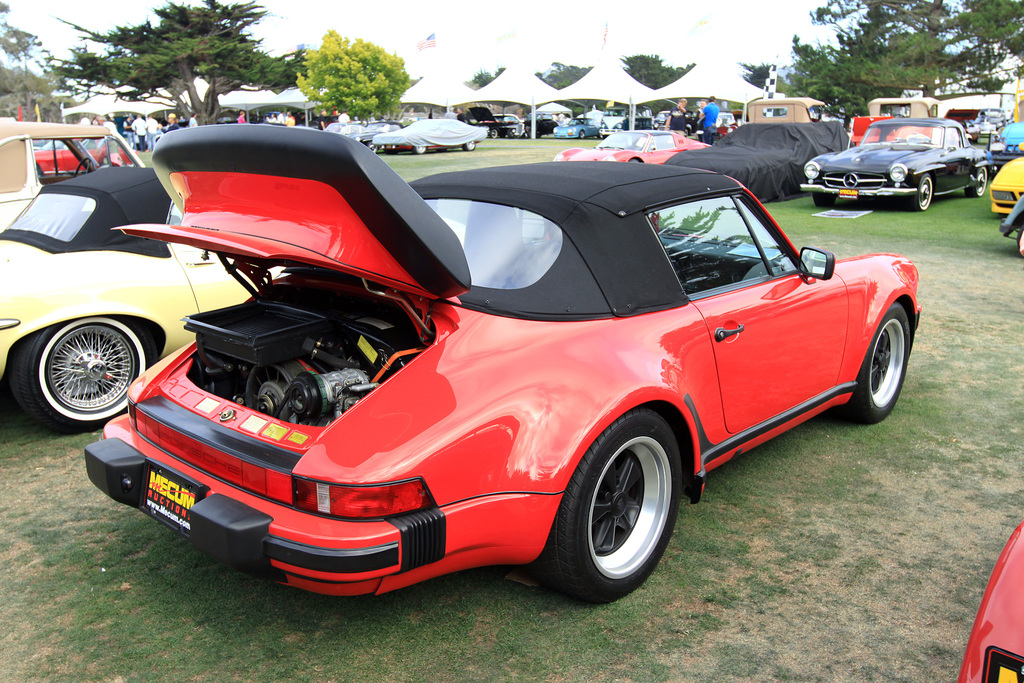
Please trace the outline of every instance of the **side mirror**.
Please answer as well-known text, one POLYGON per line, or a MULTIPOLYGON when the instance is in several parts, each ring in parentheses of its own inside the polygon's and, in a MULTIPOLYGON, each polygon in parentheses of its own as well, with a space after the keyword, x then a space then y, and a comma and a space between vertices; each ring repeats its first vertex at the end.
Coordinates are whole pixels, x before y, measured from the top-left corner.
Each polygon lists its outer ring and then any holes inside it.
POLYGON ((828 280, 833 276, 835 264, 835 255, 829 251, 813 247, 804 247, 800 253, 800 272, 806 276, 822 280, 828 280))

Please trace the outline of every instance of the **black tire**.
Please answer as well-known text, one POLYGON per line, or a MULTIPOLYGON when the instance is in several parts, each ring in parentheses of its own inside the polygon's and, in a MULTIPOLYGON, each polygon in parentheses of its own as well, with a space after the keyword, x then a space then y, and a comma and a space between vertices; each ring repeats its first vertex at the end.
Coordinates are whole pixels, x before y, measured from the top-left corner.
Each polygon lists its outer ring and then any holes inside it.
POLYGON ((475 150, 476 146, 476 142, 470 141, 462 145, 462 150, 469 152, 475 150))
POLYGON ((30 336, 20 343, 12 354, 10 368, 11 389, 16 400, 25 412, 52 429, 66 433, 93 431, 127 408, 127 388, 156 357, 157 351, 152 337, 143 329, 109 317, 92 317, 53 325, 30 336))
POLYGON ((488 137, 493 139, 498 137, 499 133, 497 129, 493 128, 489 128, 488 131, 488 137))
POLYGON ((640 586, 655 569, 670 539, 678 512, 681 488, 681 466, 677 442, 668 424, 652 410, 636 409, 625 414, 608 427, 587 450, 566 488, 545 548, 532 566, 533 573, 543 583, 579 599, 597 603, 611 602, 628 594, 640 586))
POLYGON ((846 419, 866 424, 874 424, 883 420, 890 414, 898 400, 905 379, 911 344, 909 320, 906 312, 900 304, 894 303, 887 311, 873 337, 857 378, 857 386, 848 404, 840 409, 846 419))
POLYGON ((934 195, 934 180, 930 174, 923 174, 919 180, 917 190, 914 196, 909 198, 909 208, 914 211, 921 212, 926 211, 931 205, 934 195))
POLYGON ((635 163, 644 163, 643 159, 637 158, 632 158, 628 160, 628 162, 635 163))
POLYGON ((421 155, 426 153, 428 147, 421 145, 414 145, 412 148, 412 153, 416 155, 421 155))
POLYGON ((978 198, 984 196, 988 185, 988 168, 983 166, 976 168, 974 173, 970 177, 968 184, 965 188, 965 195, 970 198, 978 198))
POLYGON ((579 139, 583 139, 587 136, 585 136, 585 132, 583 129, 579 130, 577 136, 579 139))
POLYGON ((835 206, 837 195, 829 193, 813 193, 812 195, 813 201, 816 207, 826 208, 835 206))

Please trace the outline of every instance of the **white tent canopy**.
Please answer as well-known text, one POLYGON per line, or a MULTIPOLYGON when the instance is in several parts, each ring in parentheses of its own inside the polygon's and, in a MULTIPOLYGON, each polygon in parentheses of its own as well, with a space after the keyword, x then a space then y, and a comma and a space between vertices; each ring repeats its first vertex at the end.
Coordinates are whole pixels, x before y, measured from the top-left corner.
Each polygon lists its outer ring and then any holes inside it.
POLYGON ((114 94, 103 94, 92 97, 83 104, 62 109, 62 116, 64 117, 82 114, 93 114, 106 115, 114 113, 127 112, 141 114, 147 116, 153 112, 174 108, 170 102, 150 102, 121 100, 114 94))
POLYGON ((533 105, 552 101, 560 97, 559 91, 549 85, 529 71, 514 67, 509 67, 487 85, 474 92, 475 101, 484 102, 510 102, 533 105))
POLYGON ((674 100, 685 97, 704 97, 715 96, 716 98, 745 104, 762 96, 764 90, 748 83, 739 75, 742 68, 735 64, 715 64, 708 65, 699 64, 678 80, 654 91, 656 98, 674 100))
POLYGON ((657 99, 655 91, 629 76, 621 66, 608 61, 600 63, 578 81, 558 91, 557 100, 602 100, 636 104, 657 99))
POLYGON ((556 102, 551 102, 537 108, 537 113, 543 113, 556 114, 560 113, 571 114, 571 109, 556 102))
POLYGON ((477 101, 477 93, 456 79, 432 75, 427 75, 406 91, 401 100, 403 104, 428 104, 446 107, 469 102, 477 101))
POLYGON ((231 109, 236 109, 248 111, 255 108, 267 105, 269 101, 278 96, 272 90, 236 90, 219 96, 219 102, 222 108, 231 109))
POLYGON ((269 100, 265 104, 269 106, 277 105, 278 106, 308 109, 314 106, 302 92, 297 88, 290 88, 283 91, 269 100))

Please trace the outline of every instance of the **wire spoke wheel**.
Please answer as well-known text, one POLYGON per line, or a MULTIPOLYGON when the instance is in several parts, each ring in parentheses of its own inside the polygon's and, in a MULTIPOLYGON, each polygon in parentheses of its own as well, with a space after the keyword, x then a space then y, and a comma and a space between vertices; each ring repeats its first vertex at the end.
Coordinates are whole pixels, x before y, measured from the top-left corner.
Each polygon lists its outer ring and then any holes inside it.
POLYGON ((122 400, 129 384, 140 372, 139 365, 129 341, 114 329, 101 325, 89 325, 73 329, 57 340, 53 346, 44 367, 46 386, 53 398, 71 410, 86 412, 100 411, 122 400))

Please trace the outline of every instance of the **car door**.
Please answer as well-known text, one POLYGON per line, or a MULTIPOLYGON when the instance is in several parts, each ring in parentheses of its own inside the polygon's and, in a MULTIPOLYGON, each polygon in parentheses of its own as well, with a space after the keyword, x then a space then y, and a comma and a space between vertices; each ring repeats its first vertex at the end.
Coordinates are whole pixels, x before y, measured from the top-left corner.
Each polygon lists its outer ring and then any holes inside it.
POLYGON ((971 157, 970 150, 960 130, 954 127, 945 127, 944 132, 942 162, 945 170, 941 177, 937 179, 936 192, 951 192, 966 187, 970 180, 971 166, 971 157))
POLYGON ((828 391, 836 385, 847 336, 848 304, 845 284, 837 277, 824 281, 800 275, 792 248, 750 198, 728 196, 695 201, 654 212, 652 219, 685 292, 704 319, 713 347, 727 430, 731 433, 740 433, 828 391))

